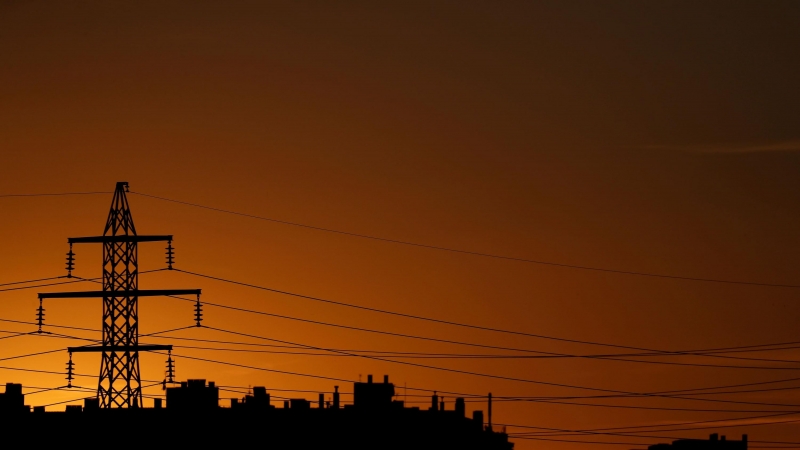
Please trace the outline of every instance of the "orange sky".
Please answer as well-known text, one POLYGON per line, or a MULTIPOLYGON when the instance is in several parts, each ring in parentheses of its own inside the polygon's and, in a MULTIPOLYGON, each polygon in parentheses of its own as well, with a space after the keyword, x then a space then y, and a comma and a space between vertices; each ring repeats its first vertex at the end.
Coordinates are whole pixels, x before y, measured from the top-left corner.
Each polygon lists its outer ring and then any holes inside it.
MULTIPOLYGON (((2 2, 0 15, 0 194, 112 190, 116 181, 129 181, 131 190, 295 222, 422 243, 561 263, 678 275, 800 284, 800 128, 800 32, 800 10, 795 2, 568 2, 480 2, 394 3, 194 2, 115 3, 2 2)), ((669 350, 692 349, 796 341, 800 313, 797 289, 715 284, 618 275, 469 256, 366 240, 222 214, 130 195, 134 218, 140 234, 174 234, 178 267, 293 292, 372 307, 551 336, 669 350)), ((101 234, 111 195, 0 199, 0 283, 62 275, 67 237, 101 234)), ((519 378, 626 391, 647 392, 774 380, 797 376, 797 370, 724 369, 587 360, 430 360, 421 363, 519 378)), ((607 353, 616 350, 456 328, 362 312, 171 273, 142 274, 140 287, 202 288, 206 301, 328 322, 493 345, 578 354, 607 353)), ((593 392, 455 374, 361 359, 180 349, 179 353, 267 368, 353 379, 372 373, 411 386, 451 391, 531 396, 589 395, 593 392)), ((207 307, 206 324, 315 346, 396 351, 478 353, 484 350, 323 327, 207 307)), ((645 410, 505 401, 495 407, 495 422, 568 429, 580 429, 755 416, 751 413, 645 410)), ((235 386, 266 385, 269 389, 330 390, 335 383, 178 359, 178 378, 204 378, 235 386)), ((192 306, 169 299, 141 299, 141 333, 192 324, 192 306)), ((54 300, 45 305, 50 323, 100 328, 99 300, 54 300)), ((605 404, 694 409, 776 410, 785 407, 651 399, 596 401, 605 404)), ((0 293, 0 319, 34 320, 36 289, 0 293)), ((0 340, 0 358, 67 346, 74 342, 30 337, 0 340)), ((732 437, 748 431, 751 439, 800 441, 800 426, 792 425, 719 429, 732 437)), ((799 404, 797 390, 715 396, 736 401, 799 404)), ((44 387, 61 385, 63 376, 0 370, 3 380, 44 387)), ((100 276, 100 247, 79 246, 77 275, 100 276)), ((66 352, 0 364, 63 371, 66 352)), ((140 262, 144 270, 163 266, 162 244, 142 244, 140 262)), ((143 379, 163 379, 163 356, 142 355, 143 379)), ((517 440, 517 448, 587 449, 588 444, 517 440)), ((28 404, 39 405, 80 397, 72 391, 29 395, 28 404)), ((96 374, 98 355, 76 355, 77 372, 96 374)), ((209 330, 191 330, 174 336, 238 340, 209 330)), ((586 440, 660 442, 668 439, 600 436, 586 440)), ((797 360, 798 351, 746 355, 797 360)), ((672 359, 665 360, 723 365, 732 359, 672 359)), ((713 430, 669 432, 665 436, 703 437, 713 430)), ((0 329, 25 331, 31 328, 4 322, 0 329)))

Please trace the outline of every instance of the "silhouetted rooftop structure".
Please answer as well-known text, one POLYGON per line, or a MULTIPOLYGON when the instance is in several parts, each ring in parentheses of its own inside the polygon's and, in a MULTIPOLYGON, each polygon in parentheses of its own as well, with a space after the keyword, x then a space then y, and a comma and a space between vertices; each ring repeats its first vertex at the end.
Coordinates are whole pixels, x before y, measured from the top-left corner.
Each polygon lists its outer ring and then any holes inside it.
POLYGON ((715 433, 710 435, 708 440, 698 439, 687 439, 675 440, 670 444, 662 443, 649 446, 647 450, 747 450, 748 446, 747 435, 742 435, 742 440, 727 440, 725 435, 720 436, 715 433))
POLYGON ((193 411, 212 410, 219 407, 219 391, 214 382, 209 382, 206 386, 206 380, 202 379, 191 379, 185 382, 181 382, 179 387, 171 387, 166 389, 167 408, 174 410, 189 410, 193 411))
POLYGON ((14 383, 7 383, 4 394, 0 394, 0 412, 6 413, 7 412, 28 411, 30 408, 24 405, 24 396, 22 393, 22 385, 14 383))
POLYGON ((392 406, 392 401, 395 394, 394 384, 388 382, 388 375, 384 376, 383 383, 373 383, 373 379, 372 375, 368 375, 368 381, 365 383, 360 382, 354 383, 354 401, 353 406, 357 408, 368 408, 375 409, 388 408, 392 406))
MULTIPOLYGON (((130 440, 158 447, 226 445, 268 445, 272 448, 312 449, 327 448, 372 449, 424 449, 511 450, 513 446, 505 433, 496 433, 483 423, 483 411, 474 411, 472 418, 467 418, 463 399, 456 399, 453 409, 447 410, 434 394, 432 400, 436 409, 407 408, 403 402, 394 400, 395 388, 385 376, 382 383, 373 383, 370 376, 367 383, 354 383, 354 403, 341 407, 336 386, 332 402, 324 402, 322 394, 315 403, 305 399, 288 399, 280 407, 270 404, 271 398, 265 387, 254 387, 250 394, 231 402, 231 408, 219 406, 219 388, 213 383, 200 379, 183 382, 178 387, 167 388, 165 409, 160 398, 154 399, 153 408, 101 408, 96 398, 85 398, 83 406, 70 404, 64 412, 48 412, 38 406, 33 414, 28 407, 2 409, 2 423, 8 433, 17 433, 21 436, 36 436, 37 445, 61 445, 65 436, 91 436, 96 448, 110 441, 119 441, 119 430, 113 425, 125 422, 130 440)), ((22 385, 9 384, 0 402, 23 406, 22 385)))

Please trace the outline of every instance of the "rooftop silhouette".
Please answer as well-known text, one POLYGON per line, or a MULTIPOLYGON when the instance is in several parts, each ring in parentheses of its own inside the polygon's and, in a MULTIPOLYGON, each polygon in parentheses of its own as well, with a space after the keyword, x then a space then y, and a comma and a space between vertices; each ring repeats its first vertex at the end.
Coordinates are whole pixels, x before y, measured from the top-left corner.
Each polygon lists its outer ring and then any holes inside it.
POLYGON ((130 440, 160 447, 167 445, 240 445, 247 443, 268 445, 273 447, 303 449, 336 448, 363 449, 372 448, 461 449, 511 450, 513 446, 504 432, 497 432, 483 420, 483 411, 474 411, 472 417, 466 417, 463 399, 457 399, 452 410, 434 394, 430 408, 406 407, 403 401, 395 400, 395 388, 386 375, 382 383, 374 383, 370 375, 367 382, 353 383, 354 400, 352 404, 342 404, 336 387, 332 401, 325 402, 322 393, 316 405, 306 399, 291 399, 276 407, 265 387, 254 387, 251 393, 224 406, 220 406, 219 389, 214 383, 201 379, 191 379, 166 389, 166 406, 161 398, 154 398, 153 407, 101 408, 97 397, 86 398, 83 405, 68 405, 65 411, 48 411, 43 407, 25 407, 21 384, 7 383, 5 394, 0 394, 0 414, 7 431, 34 438, 38 445, 55 445, 63 443, 66 435, 91 436, 98 447, 109 441, 119 441, 121 436, 128 436, 130 440), (120 434, 120 425, 133 432, 120 434))

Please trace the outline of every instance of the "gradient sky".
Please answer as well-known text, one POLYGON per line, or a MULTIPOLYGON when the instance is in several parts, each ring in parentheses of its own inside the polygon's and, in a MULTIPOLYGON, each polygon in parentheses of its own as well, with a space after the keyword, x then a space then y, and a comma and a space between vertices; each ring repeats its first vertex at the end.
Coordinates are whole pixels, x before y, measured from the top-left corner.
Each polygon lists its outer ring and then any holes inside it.
MULTIPOLYGON (((116 181, 128 181, 134 191, 311 225, 433 245, 567 264, 663 274, 800 285, 800 4, 796 2, 285 2, 5 2, 0 4, 0 194, 111 191, 116 181)), ((683 281, 587 271, 479 257, 378 242, 212 212, 130 194, 138 233, 175 235, 178 268, 359 305, 550 336, 666 350, 682 350, 798 341, 799 289, 683 281)), ((67 197, 0 197, 0 283, 62 275, 67 237, 101 234, 111 194, 67 197)), ((420 363, 540 381, 647 393, 794 378, 800 370, 710 368, 583 359, 551 360, 431 360, 420 363)), ((342 308, 172 273, 142 274, 141 287, 201 288, 210 302, 348 325, 492 345, 577 354, 610 353, 613 349, 455 328, 342 308)), ((388 374, 397 384, 449 391, 529 396, 584 396, 594 392, 448 373, 362 359, 175 349, 178 353, 261 367, 351 379, 388 374)), ((567 429, 579 429, 749 417, 768 413, 653 410, 505 401, 495 406, 495 422, 567 429)), ((206 308, 207 325, 317 346, 398 351, 483 353, 492 351, 384 336, 206 308)), ((232 386, 266 385, 269 389, 331 390, 334 383, 177 358, 177 378, 204 378, 232 386)), ((67 352, 8 361, 1 358, 69 345, 75 342, 29 336, 0 341, 0 365, 63 371, 67 352)), ((192 324, 192 306, 169 299, 141 299, 142 333, 192 324)), ((97 299, 52 301, 45 305, 50 323, 99 328, 101 308, 97 299)), ((771 406, 645 398, 581 401, 626 406, 760 411, 791 409, 771 406)), ((36 289, 0 292, 0 319, 34 320, 36 289)), ((731 437, 747 432, 752 440, 800 441, 799 425, 720 428, 731 437)), ((743 402, 799 404, 796 389, 713 396, 743 402)), ((63 385, 63 376, 0 370, 1 380, 43 387, 63 385)), ((78 246, 78 276, 100 276, 100 248, 78 246)), ((793 364, 695 357, 656 360, 695 363, 798 367, 793 364)), ((54 391, 27 396, 29 405, 42 405, 81 397, 81 393, 54 391)), ((141 269, 164 267, 161 244, 142 245, 141 269)), ((592 445, 569 442, 516 440, 518 448, 582 449, 592 445)), ((143 378, 163 379, 163 356, 142 355, 143 378)), ((558 436, 550 439, 624 441, 651 444, 668 438, 558 436)), ((99 356, 76 355, 77 372, 97 374, 99 356)), ((243 340, 208 330, 190 330, 173 336, 243 340)), ((740 355, 797 361, 800 351, 740 355)), ((713 430, 663 432, 665 436, 703 437, 713 430)), ((32 327, 5 322, 0 329, 26 331, 32 327)), ((93 389, 97 380, 85 377, 78 382, 93 389)), ((765 386, 798 387, 797 382, 765 386)))

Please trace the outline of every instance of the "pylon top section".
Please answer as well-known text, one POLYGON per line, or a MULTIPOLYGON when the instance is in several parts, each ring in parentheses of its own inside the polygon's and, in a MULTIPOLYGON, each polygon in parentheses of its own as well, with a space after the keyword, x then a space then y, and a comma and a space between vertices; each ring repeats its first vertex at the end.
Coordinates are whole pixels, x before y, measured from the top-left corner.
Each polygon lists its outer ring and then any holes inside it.
POLYGON ((128 188, 128 182, 117 182, 108 218, 103 234, 105 236, 137 235, 126 195, 128 188))

